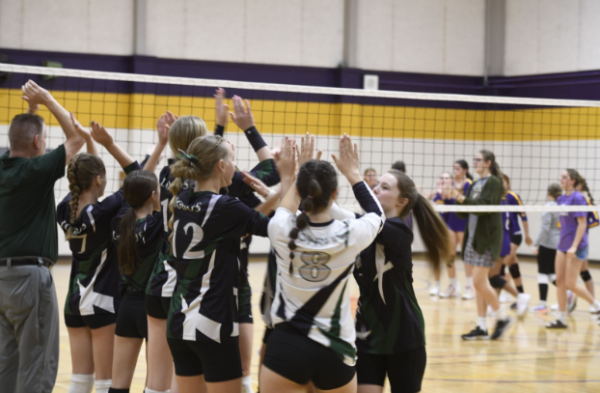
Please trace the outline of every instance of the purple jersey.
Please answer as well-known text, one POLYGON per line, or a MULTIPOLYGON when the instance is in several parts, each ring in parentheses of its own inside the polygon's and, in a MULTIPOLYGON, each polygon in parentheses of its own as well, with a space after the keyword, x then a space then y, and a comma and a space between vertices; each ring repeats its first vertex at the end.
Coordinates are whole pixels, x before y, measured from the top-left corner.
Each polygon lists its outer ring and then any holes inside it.
MULTIPOLYGON (((510 228, 510 235, 521 235, 521 229, 519 223, 519 216, 522 222, 527 222, 527 217, 525 212, 509 212, 510 228)), ((517 193, 510 191, 508 191, 505 197, 508 205, 522 206, 523 204, 521 199, 517 193)))
MULTIPOLYGON (((447 204, 446 200, 442 199, 441 194, 439 193, 437 193, 434 198, 433 201, 434 203, 442 205, 447 204)), ((444 222, 448 225, 448 221, 449 215, 451 213, 445 212, 438 213, 439 214, 444 222)))
MULTIPOLYGON (((467 222, 467 218, 459 218, 455 212, 450 212, 448 218, 447 222, 449 229, 455 232, 464 232, 466 227, 467 222)), ((463 195, 467 195, 468 191, 471 186, 473 182, 472 180, 467 178, 463 186, 463 195)), ((451 203, 446 204, 456 204, 456 199, 450 199, 451 203)))
MULTIPOLYGON (((598 226, 600 222, 598 215, 598 212, 594 211, 592 212, 588 212, 587 217, 587 229, 592 228, 598 226)), ((592 207, 592 204, 589 198, 585 197, 585 199, 588 205, 592 207)))
MULTIPOLYGON (((563 252, 567 252, 572 245, 574 240, 578 225, 577 220, 578 217, 587 217, 588 213, 586 212, 564 212, 560 214, 560 222, 561 226, 560 239, 557 249, 563 252)), ((587 206, 588 204, 584 196, 576 190, 570 195, 560 195, 557 200, 558 205, 570 206, 571 205, 578 205, 587 206)), ((586 230, 577 249, 580 250, 588 246, 588 236, 586 230)))

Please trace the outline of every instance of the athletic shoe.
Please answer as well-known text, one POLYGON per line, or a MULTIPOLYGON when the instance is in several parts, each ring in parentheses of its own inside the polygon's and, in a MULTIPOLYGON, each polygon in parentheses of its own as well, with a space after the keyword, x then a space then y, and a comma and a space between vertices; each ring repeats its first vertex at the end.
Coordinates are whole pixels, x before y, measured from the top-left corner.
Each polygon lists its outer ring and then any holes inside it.
POLYGON ((517 310, 517 302, 515 302, 510 305, 510 309, 515 310, 517 310))
MULTIPOLYGON (((559 306, 558 304, 554 304, 550 306, 550 310, 553 311, 559 311, 559 306)), ((591 313, 591 310, 590 311, 591 313)))
POLYGON ((520 293, 517 297, 517 314, 518 316, 522 316, 527 312, 530 299, 531 299, 531 295, 523 293, 520 293))
POLYGON ((466 300, 470 300, 474 298, 475 296, 473 289, 471 286, 467 286, 466 285, 465 290, 462 296, 462 299, 466 300))
POLYGON ((487 331, 482 330, 479 326, 475 326, 477 327, 470 332, 466 334, 461 335, 462 339, 467 341, 482 340, 488 340, 490 337, 487 331))
POLYGON ((548 309, 546 305, 544 304, 539 304, 531 309, 531 312, 542 313, 544 314, 548 312, 548 309))
POLYGON ((594 315, 600 314, 600 307, 595 307, 593 304, 590 308, 590 313, 592 314, 596 314, 594 315))
POLYGON ((440 287, 438 286, 433 286, 429 293, 432 296, 438 296, 440 292, 440 287))
POLYGON ((494 332, 490 339, 494 340, 499 339, 507 330, 512 324, 513 323, 513 319, 509 318, 507 318, 503 320, 497 320, 496 323, 496 327, 494 332))
POLYGON ((577 303, 577 295, 570 291, 567 291, 567 312, 570 313, 574 311, 576 307, 577 303))
POLYGON ((546 323, 546 328, 549 329, 566 329, 567 327, 568 326, 558 319, 554 321, 547 324, 546 323))
POLYGON ((449 284, 448 288, 443 292, 438 295, 442 298, 451 298, 456 297, 460 295, 460 287, 458 284, 456 287, 452 284, 449 284))
POLYGON ((501 291, 499 298, 499 300, 501 303, 505 303, 510 302, 511 298, 509 294, 505 291, 501 291))

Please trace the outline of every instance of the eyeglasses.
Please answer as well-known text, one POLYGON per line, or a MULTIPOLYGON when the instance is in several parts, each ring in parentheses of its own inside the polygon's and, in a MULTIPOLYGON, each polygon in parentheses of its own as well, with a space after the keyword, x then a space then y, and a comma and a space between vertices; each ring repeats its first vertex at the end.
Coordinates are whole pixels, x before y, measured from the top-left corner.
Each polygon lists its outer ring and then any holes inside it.
POLYGON ((484 160, 481 158, 477 158, 477 157, 472 160, 475 162, 480 162, 484 160))

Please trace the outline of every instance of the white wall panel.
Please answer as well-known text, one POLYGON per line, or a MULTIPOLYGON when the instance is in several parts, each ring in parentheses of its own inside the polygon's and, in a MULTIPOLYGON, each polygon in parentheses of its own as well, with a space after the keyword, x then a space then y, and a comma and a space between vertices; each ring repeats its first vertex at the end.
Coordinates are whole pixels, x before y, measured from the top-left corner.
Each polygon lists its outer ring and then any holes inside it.
POLYGON ((134 52, 134 0, 91 0, 89 3, 90 10, 88 27, 89 33, 88 47, 86 52, 119 55, 132 55, 134 52))
POLYGON ((583 70, 597 69, 600 68, 600 1, 594 0, 581 0, 579 10, 579 20, 578 24, 579 28, 578 63, 578 69, 583 70))
POLYGON ((302 20, 301 43, 301 65, 306 66, 335 67, 341 62, 343 57, 344 35, 344 0, 302 0, 302 20))
POLYGON ((504 71, 505 75, 526 74, 533 74, 538 72, 539 53, 538 40, 539 29, 538 22, 538 4, 537 0, 507 0, 506 4, 505 53, 505 62, 504 71))
POLYGON ((23 0, 0 0, 0 47, 18 49, 22 48, 22 14, 23 0))
POLYGON ((443 73, 447 74, 462 75, 482 75, 484 71, 485 59, 485 1, 479 0, 451 0, 446 2, 445 30, 444 34, 445 42, 445 65, 443 73))
POLYGON ((146 36, 146 52, 138 54, 153 56, 171 58, 180 58, 184 56, 186 40, 186 29, 187 21, 185 9, 186 0, 148 0, 146 11, 146 29, 144 33, 146 36))
POLYGON ((577 70, 578 66, 577 62, 578 58, 579 33, 579 1, 549 0, 545 0, 538 5, 539 19, 539 60, 538 73, 551 73, 577 70))
POLYGON ((374 70, 391 71, 393 67, 392 59, 393 57, 393 0, 370 1, 364 0, 358 0, 358 6, 356 52, 356 68, 360 68, 374 70))
POLYGON ((421 1, 401 0, 396 2, 394 9, 393 33, 394 37, 392 50, 393 58, 393 70, 398 71, 428 73, 443 73, 447 54, 445 50, 445 4, 437 0, 427 0, 421 1))

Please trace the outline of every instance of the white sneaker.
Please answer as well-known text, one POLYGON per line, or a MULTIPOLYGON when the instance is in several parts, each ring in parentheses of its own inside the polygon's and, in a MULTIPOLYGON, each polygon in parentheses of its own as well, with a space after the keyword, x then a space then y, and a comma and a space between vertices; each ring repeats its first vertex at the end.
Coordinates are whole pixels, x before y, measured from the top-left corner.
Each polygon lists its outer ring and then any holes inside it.
POLYGON ((438 296, 440 293, 440 287, 438 286, 433 286, 429 293, 432 296, 438 296))
POLYGON ((462 299, 467 300, 473 299, 475 296, 473 288, 469 286, 467 286, 466 285, 465 290, 462 296, 462 299))
MULTIPOLYGON (((558 304, 554 304, 550 306, 550 310, 553 311, 557 311, 559 310, 559 306, 558 304)), ((590 307, 590 311, 591 313, 591 309, 590 307)))
POLYGON ((456 297, 460 295, 460 285, 454 286, 453 284, 449 284, 448 288, 443 292, 438 295, 442 298, 451 298, 456 297))
POLYGON ((501 291, 499 298, 500 303, 507 303, 511 301, 511 298, 509 294, 505 291, 501 291))
POLYGON ((519 293, 517 297, 517 314, 518 316, 522 316, 527 312, 530 299, 531 299, 531 295, 523 293, 519 293))
POLYGON ((590 313, 593 314, 600 314, 600 307, 597 307, 593 305, 590 308, 590 313))

